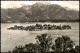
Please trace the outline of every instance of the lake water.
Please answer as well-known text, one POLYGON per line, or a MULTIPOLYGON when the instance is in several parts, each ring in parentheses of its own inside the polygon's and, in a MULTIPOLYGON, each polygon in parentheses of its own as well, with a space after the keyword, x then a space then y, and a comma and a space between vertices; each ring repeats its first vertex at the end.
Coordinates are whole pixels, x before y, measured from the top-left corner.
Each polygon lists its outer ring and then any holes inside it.
POLYGON ((53 40, 53 44, 54 42, 57 37, 61 37, 63 35, 69 35, 67 36, 71 37, 71 39, 76 43, 74 44, 79 45, 79 23, 77 22, 73 23, 38 23, 41 24, 50 24, 61 25, 59 24, 65 25, 69 25, 73 28, 69 30, 50 30, 36 31, 32 31, 18 30, 8 30, 6 29, 15 25, 22 26, 36 25, 35 24, 37 23, 1 23, 1 52, 8 52, 8 50, 12 50, 15 46, 20 45, 25 45, 27 43, 35 43, 36 42, 35 38, 36 36, 44 33, 51 34, 51 35, 53 39, 52 42, 53 40))

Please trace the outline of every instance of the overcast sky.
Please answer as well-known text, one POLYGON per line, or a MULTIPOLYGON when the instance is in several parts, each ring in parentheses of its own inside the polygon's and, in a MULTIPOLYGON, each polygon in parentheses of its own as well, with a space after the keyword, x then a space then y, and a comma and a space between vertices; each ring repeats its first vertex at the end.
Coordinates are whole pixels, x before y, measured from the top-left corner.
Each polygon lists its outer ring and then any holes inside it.
POLYGON ((79 1, 1 1, 1 8, 17 8, 22 6, 23 5, 32 5, 36 3, 36 2, 48 4, 49 3, 54 4, 58 4, 64 7, 68 7, 72 9, 79 10, 79 1))

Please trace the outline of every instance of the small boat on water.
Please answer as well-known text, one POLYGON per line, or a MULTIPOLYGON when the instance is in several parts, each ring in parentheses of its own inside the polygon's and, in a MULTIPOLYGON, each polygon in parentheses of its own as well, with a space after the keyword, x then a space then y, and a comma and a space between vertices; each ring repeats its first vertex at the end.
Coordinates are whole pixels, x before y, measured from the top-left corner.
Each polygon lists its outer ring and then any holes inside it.
POLYGON ((10 37, 9 35, 8 40, 11 40, 11 36, 10 37))

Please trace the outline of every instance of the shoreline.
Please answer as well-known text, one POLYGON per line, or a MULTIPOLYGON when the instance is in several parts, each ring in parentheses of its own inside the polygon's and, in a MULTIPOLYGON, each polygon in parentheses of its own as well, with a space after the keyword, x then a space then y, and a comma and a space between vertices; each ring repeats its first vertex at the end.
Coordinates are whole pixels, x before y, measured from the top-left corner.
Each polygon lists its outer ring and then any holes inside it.
MULTIPOLYGON (((23 22, 26 23, 80 23, 78 22, 23 22)), ((12 23, 23 23, 21 22, 9 22, 12 23)), ((7 23, 7 22, 6 21, 6 23, 7 23)), ((1 24, 2 24, 2 23, 1 22, 1 24)))

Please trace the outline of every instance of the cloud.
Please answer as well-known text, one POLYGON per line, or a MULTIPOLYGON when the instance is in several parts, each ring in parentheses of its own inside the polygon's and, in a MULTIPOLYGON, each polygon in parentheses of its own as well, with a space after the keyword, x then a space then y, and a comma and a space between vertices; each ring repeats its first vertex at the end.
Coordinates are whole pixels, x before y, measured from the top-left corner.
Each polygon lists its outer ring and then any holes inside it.
POLYGON ((22 6, 23 5, 31 5, 35 3, 35 0, 34 2, 28 1, 1 1, 1 8, 17 8, 22 6))
POLYGON ((54 4, 58 4, 62 6, 63 7, 68 7, 72 9, 79 10, 79 1, 55 1, 54 3, 54 1, 50 3, 54 4))

